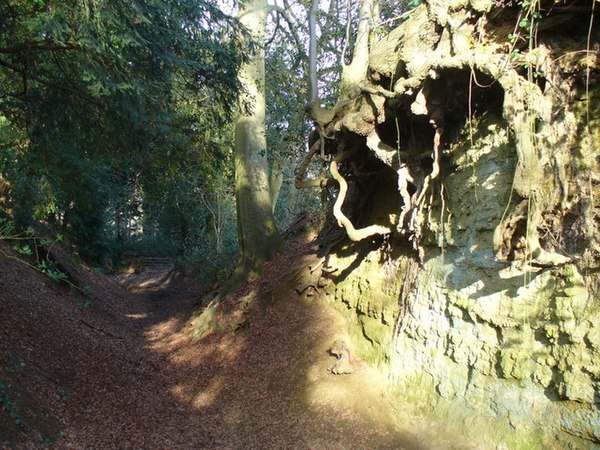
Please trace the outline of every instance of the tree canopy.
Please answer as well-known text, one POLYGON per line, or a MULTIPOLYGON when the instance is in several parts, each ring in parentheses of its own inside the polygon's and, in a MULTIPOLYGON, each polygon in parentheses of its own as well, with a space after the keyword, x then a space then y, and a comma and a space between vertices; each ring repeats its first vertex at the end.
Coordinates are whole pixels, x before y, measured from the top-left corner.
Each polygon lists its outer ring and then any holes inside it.
MULTIPOLYGON (((176 192, 188 191, 181 183, 189 183, 199 164, 214 171, 226 156, 209 130, 230 118, 237 88, 236 72, 241 59, 239 37, 243 33, 236 21, 223 13, 209 1, 78 1, 10 0, 0 6, 0 173, 11 192, 8 206, 19 223, 26 225, 35 220, 51 222, 72 234, 84 256, 103 258, 109 240, 121 237, 125 227, 139 228, 149 224, 133 223, 139 216, 141 195, 148 213, 144 220, 159 222, 160 211, 177 209, 182 200, 176 192)), ((169 224, 181 228, 183 224, 169 224)))
MULTIPOLYGON (((266 6, 266 42, 255 42, 235 17, 240 5, 234 0, 225 14, 226 2, 179 0, 88 1, 8 0, 0 5, 0 207, 2 215, 9 216, 22 228, 42 223, 71 238, 81 256, 102 266, 118 262, 126 251, 177 255, 205 268, 216 263, 215 254, 231 262, 237 254, 235 214, 233 122, 239 92, 238 67, 265 48, 265 115, 268 168, 274 169, 270 181, 280 186, 273 197, 276 220, 281 228, 292 221, 300 210, 319 208, 318 193, 294 189, 295 171, 307 152, 305 139, 311 126, 306 107, 309 99, 309 52, 313 41, 319 102, 331 107, 337 99, 342 69, 351 59, 359 18, 357 5, 340 0, 325 3, 278 0, 266 6)), ((394 25, 406 5, 381 1, 379 30, 394 25)), ((317 162, 302 170, 317 178, 326 167, 317 162)))

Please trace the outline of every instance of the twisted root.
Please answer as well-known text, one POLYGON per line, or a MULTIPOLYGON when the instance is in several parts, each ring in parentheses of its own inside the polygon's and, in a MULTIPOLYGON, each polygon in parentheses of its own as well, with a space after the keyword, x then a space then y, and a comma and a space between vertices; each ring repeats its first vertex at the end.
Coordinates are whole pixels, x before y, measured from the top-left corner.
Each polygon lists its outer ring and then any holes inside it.
POLYGON ((339 172, 338 168, 338 164, 349 157, 354 151, 348 152, 341 152, 332 161, 330 165, 330 171, 334 179, 339 182, 340 190, 333 208, 333 213, 340 227, 344 227, 349 238, 353 241, 359 241, 371 236, 376 235, 388 234, 392 231, 387 227, 375 224, 364 228, 356 229, 348 218, 342 211, 342 206, 348 191, 348 185, 346 181, 339 172))

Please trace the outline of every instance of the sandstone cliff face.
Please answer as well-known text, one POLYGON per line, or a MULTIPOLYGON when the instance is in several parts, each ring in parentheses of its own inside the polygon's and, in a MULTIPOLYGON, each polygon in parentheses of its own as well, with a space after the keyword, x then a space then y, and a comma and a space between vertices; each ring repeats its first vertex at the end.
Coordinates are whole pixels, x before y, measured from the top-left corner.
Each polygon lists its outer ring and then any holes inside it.
POLYGON ((325 261, 319 285, 327 298, 347 313, 355 344, 363 357, 388 369, 397 386, 396 401, 409 401, 440 417, 466 426, 473 435, 488 436, 488 441, 514 448, 596 448, 600 443, 600 200, 600 96, 598 54, 598 25, 587 35, 592 14, 591 1, 569 13, 551 3, 537 3, 535 42, 531 35, 515 39, 509 35, 531 11, 507 4, 498 6, 484 1, 429 2, 416 10, 406 22, 383 39, 372 52, 369 73, 360 95, 344 105, 324 129, 334 137, 339 154, 354 147, 341 172, 351 186, 342 209, 358 228, 375 224, 392 230, 389 234, 335 244, 325 261))

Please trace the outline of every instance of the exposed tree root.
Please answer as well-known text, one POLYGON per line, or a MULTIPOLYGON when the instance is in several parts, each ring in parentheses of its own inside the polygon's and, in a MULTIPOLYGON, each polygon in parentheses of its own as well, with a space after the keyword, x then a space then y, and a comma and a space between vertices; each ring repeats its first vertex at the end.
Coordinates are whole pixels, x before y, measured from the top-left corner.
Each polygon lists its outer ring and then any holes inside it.
MULTIPOLYGON (((499 259, 515 259, 541 265, 563 264, 567 258, 554 252, 543 249, 539 231, 548 215, 565 213, 574 194, 569 187, 569 168, 573 161, 572 150, 578 139, 577 112, 574 108, 576 86, 567 81, 575 74, 599 70, 596 55, 583 62, 567 62, 567 54, 543 36, 528 48, 512 46, 505 36, 488 34, 487 21, 495 19, 489 15, 492 2, 475 6, 474 1, 452 10, 443 2, 426 2, 427 7, 418 9, 397 29, 370 49, 368 76, 357 81, 358 90, 353 90, 325 116, 315 117, 316 126, 347 146, 349 138, 366 145, 372 155, 397 173, 397 190, 401 198, 396 230, 405 235, 422 256, 421 240, 424 230, 434 221, 431 209, 438 195, 431 183, 440 177, 442 136, 450 143, 465 121, 488 112, 502 116, 512 133, 517 156, 512 191, 526 202, 509 212, 498 226, 494 240, 494 249, 499 259), (427 117, 434 128, 433 149, 423 158, 430 136, 421 126, 427 117), (411 134, 416 123, 417 139, 411 134), (479 98, 473 95, 473 89, 479 90, 479 98), (395 131, 389 124, 396 119, 395 131)), ((376 226, 357 231, 341 210, 346 194, 347 183, 337 170, 340 160, 351 157, 345 152, 331 161, 331 174, 341 185, 334 209, 335 217, 354 241, 374 234, 390 232, 384 227, 376 226)), ((312 149, 300 168, 297 187, 323 186, 332 179, 303 180, 309 161, 318 149, 312 149)), ((549 10, 546 17, 536 20, 548 27, 555 15, 549 10)), ((506 9, 505 14, 515 13, 506 9)))
POLYGON ((496 257, 501 260, 505 260, 509 258, 513 252, 513 248, 512 237, 516 230, 519 222, 526 219, 527 207, 527 200, 522 200, 508 217, 499 224, 494 233, 494 247, 496 250, 496 257))
POLYGON ((333 208, 333 213, 340 227, 344 227, 349 237, 352 241, 359 241, 371 236, 375 235, 388 234, 393 230, 380 225, 372 225, 357 230, 348 218, 342 211, 342 206, 348 190, 348 185, 346 181, 339 172, 338 168, 338 164, 348 157, 351 152, 341 152, 332 161, 330 165, 330 171, 333 177, 339 184, 340 188, 339 193, 333 208))
MULTIPOLYGON (((397 226, 397 230, 402 233, 410 233, 410 239, 421 260, 424 258, 424 251, 420 244, 423 231, 422 229, 425 224, 425 210, 427 206, 425 202, 425 198, 426 194, 429 190, 430 183, 439 176, 440 172, 441 140, 444 131, 443 124, 443 115, 439 110, 432 114, 430 121, 436 130, 434 137, 432 155, 431 155, 433 162, 431 171, 423 180, 420 187, 416 186, 415 180, 409 169, 408 165, 404 164, 397 170, 398 180, 398 191, 402 197, 403 203, 397 226), (408 187, 409 183, 417 187, 416 191, 412 196, 409 194, 408 187), (407 228, 405 225, 406 216, 411 212, 411 217, 407 228)), ((432 200, 428 203, 432 204, 432 200)))
POLYGON ((424 197, 426 193, 430 183, 433 179, 437 178, 440 172, 440 148, 441 137, 443 133, 443 127, 437 127, 434 139, 434 146, 432 154, 433 160, 433 165, 431 173, 425 177, 421 191, 416 202, 416 206, 421 207, 423 204, 424 197))
POLYGON ((414 185, 414 180, 411 175, 407 164, 402 164, 397 172, 398 178, 398 190, 402 198, 403 202, 398 222, 397 229, 400 232, 405 232, 404 223, 405 218, 408 213, 412 210, 412 201, 411 196, 408 190, 409 183, 414 185))

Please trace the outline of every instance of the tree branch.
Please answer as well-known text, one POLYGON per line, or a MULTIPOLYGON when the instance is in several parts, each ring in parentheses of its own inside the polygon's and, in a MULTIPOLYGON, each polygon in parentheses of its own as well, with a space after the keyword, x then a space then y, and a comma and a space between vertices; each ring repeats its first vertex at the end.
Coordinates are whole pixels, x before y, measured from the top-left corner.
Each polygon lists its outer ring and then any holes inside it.
POLYGON ((47 81, 41 79, 30 74, 26 69, 15 66, 2 60, 0 60, 0 66, 6 67, 7 68, 22 75, 26 75, 29 79, 33 80, 45 85, 51 84, 47 81))
POLYGON ((287 11, 284 9, 276 5, 269 5, 269 12, 275 12, 279 14, 285 21, 288 25, 292 39, 295 41, 298 52, 302 58, 306 60, 306 55, 303 47, 298 37, 297 33, 294 32, 294 24, 287 11))
POLYGON ((321 177, 316 179, 304 180, 304 176, 311 161, 315 154, 320 150, 321 146, 321 141, 319 140, 314 143, 298 168, 297 174, 295 180, 295 187, 299 189, 317 187, 324 187, 331 184, 333 180, 332 178, 321 177))
POLYGON ((81 49, 81 46, 77 45, 60 45, 49 42, 31 42, 29 43, 22 44, 11 47, 0 47, 0 53, 5 54, 12 54, 19 53, 30 50, 41 51, 65 51, 72 50, 81 49))
POLYGON ((5 67, 14 72, 21 74, 24 79, 24 84, 28 80, 32 80, 49 87, 57 89, 84 98, 93 103, 100 108, 104 108, 104 103, 98 99, 86 94, 88 93, 83 89, 79 89, 76 87, 72 87, 65 83, 59 83, 52 80, 45 80, 32 74, 27 69, 16 66, 0 59, 0 67, 5 67))

